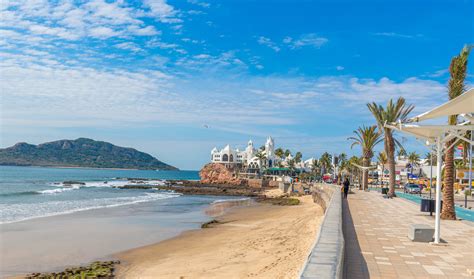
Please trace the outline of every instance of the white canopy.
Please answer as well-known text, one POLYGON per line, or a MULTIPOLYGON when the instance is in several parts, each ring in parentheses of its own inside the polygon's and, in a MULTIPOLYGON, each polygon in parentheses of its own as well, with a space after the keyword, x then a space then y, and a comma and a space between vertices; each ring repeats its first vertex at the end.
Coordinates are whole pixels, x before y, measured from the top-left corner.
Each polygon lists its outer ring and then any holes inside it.
POLYGON ((457 131, 465 131, 474 130, 474 125, 427 125, 405 124, 401 124, 391 125, 387 124, 384 126, 394 129, 411 134, 418 138, 429 139, 427 140, 432 140, 436 139, 440 135, 449 132, 455 133, 457 131))
POLYGON ((438 117, 460 114, 465 114, 474 113, 474 88, 467 91, 454 99, 447 102, 427 112, 421 114, 415 117, 409 119, 405 122, 417 122, 438 117))

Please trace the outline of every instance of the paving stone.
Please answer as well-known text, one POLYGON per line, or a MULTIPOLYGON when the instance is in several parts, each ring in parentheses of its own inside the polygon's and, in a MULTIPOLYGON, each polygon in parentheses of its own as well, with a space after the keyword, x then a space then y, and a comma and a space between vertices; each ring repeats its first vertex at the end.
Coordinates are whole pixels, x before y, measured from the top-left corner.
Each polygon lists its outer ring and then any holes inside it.
POLYGON ((423 268, 431 275, 444 275, 444 274, 439 267, 430 265, 423 265, 423 268))
POLYGON ((473 268, 472 260, 474 248, 474 242, 472 237, 474 233, 474 224, 467 221, 441 221, 441 235, 443 240, 447 241, 448 246, 435 246, 424 243, 411 243, 405 234, 410 224, 424 224, 434 227, 434 218, 419 212, 419 205, 400 198, 390 199, 382 199, 380 193, 357 191, 354 195, 350 195, 348 200, 343 201, 343 209, 344 231, 346 244, 345 257, 345 262, 352 264, 344 267, 344 277, 353 279, 364 278, 432 278, 464 278, 469 275, 466 266, 473 268), (385 214, 372 214, 367 218, 369 212, 382 212, 385 214))

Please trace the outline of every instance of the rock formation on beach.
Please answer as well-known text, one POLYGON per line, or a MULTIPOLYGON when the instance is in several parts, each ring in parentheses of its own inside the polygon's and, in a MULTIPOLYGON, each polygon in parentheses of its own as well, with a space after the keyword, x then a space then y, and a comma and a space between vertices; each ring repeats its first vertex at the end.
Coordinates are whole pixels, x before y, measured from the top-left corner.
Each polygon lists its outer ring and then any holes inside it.
POLYGON ((213 163, 206 164, 201 170, 199 174, 201 179, 201 183, 206 184, 234 185, 241 185, 245 184, 245 180, 238 178, 235 174, 234 169, 230 169, 226 168, 223 164, 213 163))
POLYGON ((132 148, 128 148, 117 146, 107 142, 100 141, 84 138, 79 138, 75 140, 61 140, 35 145, 24 143, 18 143, 11 147, 0 149, 0 165, 32 166, 67 167, 117 168, 141 169, 156 170, 177 170, 177 168, 162 162, 150 155, 132 148))

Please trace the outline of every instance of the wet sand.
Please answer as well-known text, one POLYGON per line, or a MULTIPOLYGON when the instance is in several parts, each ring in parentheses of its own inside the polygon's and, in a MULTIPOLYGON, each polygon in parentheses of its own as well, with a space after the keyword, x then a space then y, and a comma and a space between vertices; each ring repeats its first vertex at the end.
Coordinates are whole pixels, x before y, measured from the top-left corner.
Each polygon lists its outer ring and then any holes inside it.
POLYGON ((118 270, 118 278, 273 278, 297 278, 316 236, 323 214, 321 207, 315 204, 309 195, 301 198, 302 203, 297 206, 276 206, 264 204, 260 204, 242 208, 236 208, 218 218, 220 223, 210 228, 185 232, 174 238, 155 244, 120 253, 115 256, 123 261, 118 270))

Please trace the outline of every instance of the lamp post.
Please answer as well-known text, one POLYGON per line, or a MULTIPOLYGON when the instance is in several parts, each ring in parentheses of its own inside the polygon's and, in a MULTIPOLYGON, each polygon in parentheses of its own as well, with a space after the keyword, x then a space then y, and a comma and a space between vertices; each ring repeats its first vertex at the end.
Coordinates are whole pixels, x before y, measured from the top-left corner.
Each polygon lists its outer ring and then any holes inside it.
POLYGON ((433 165, 432 167, 433 162, 432 161, 433 152, 430 148, 430 188, 429 197, 431 201, 432 197, 432 188, 433 182, 432 184, 433 180, 433 165))
MULTIPOLYGON (((468 178, 469 186, 469 192, 472 197, 472 146, 473 136, 473 132, 471 129, 471 133, 470 137, 471 141, 469 145, 469 180, 468 178)), ((465 193, 465 208, 467 208, 467 196, 465 193)))
POLYGON ((437 167, 436 190, 436 201, 435 226, 435 230, 434 243, 439 245, 440 241, 440 224, 441 202, 441 188, 442 180, 441 182, 442 162, 442 140, 441 136, 438 136, 436 140, 436 144, 437 148, 436 147, 437 155, 437 167))

